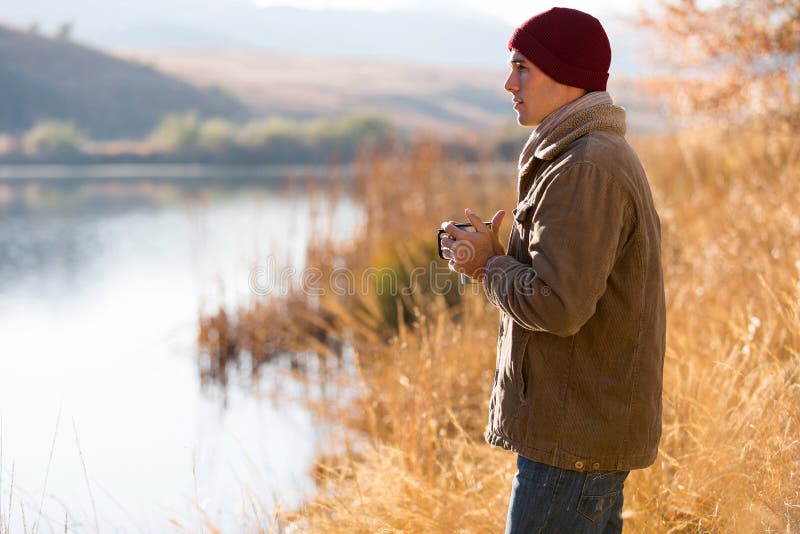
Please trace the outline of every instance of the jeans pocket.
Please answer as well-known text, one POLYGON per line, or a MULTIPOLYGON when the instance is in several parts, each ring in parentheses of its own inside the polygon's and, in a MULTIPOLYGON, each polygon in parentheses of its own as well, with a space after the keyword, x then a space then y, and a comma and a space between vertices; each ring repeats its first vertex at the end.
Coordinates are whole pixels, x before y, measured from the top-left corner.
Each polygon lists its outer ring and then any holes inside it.
POLYGON ((628 471, 614 471, 610 472, 587 473, 582 490, 578 506, 579 513, 593 522, 602 516, 611 509, 622 495, 625 479, 628 475, 628 471))

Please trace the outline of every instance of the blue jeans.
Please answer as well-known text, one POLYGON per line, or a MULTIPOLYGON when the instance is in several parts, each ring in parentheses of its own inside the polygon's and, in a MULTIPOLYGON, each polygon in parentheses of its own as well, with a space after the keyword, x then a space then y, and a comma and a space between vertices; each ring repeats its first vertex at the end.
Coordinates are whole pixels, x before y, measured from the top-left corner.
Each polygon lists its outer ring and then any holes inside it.
POLYGON ((622 532, 623 485, 629 471, 572 471, 546 465, 518 456, 517 461, 518 471, 513 480, 505 534, 556 533, 596 533, 609 534, 622 532))

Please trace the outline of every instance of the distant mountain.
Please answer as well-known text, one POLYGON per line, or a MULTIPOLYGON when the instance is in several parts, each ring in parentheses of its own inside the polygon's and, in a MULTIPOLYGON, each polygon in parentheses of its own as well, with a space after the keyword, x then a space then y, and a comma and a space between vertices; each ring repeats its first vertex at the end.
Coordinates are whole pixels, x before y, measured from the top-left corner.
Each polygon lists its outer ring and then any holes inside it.
MULTIPOLYGON (((120 58, 64 40, 50 39, 0 26, 0 131, 21 132, 45 117, 72 120, 94 139, 140 137, 148 133, 166 111, 196 110, 201 117, 219 116, 235 120, 259 116, 282 116, 301 119, 363 111, 384 114, 404 129, 439 131, 466 128, 484 130, 513 115, 503 88, 508 54, 505 44, 512 26, 492 17, 476 17, 456 10, 451 14, 403 11, 363 12, 340 10, 313 11, 290 8, 258 8, 243 0, 209 0, 202 8, 187 10, 185 0, 160 0, 157 15, 151 2, 105 4, 92 12, 97 0, 79 0, 59 4, 47 13, 48 26, 74 8, 77 15, 72 34, 117 51, 120 58)), ((630 83, 644 68, 636 53, 650 49, 643 32, 619 17, 605 20, 613 48, 611 88, 637 117, 637 129, 647 130, 656 123, 630 83)), ((30 0, 12 5, 10 12, 19 21, 23 11, 51 0, 30 0)))
MULTIPOLYGON (((471 66, 420 64, 396 60, 330 57, 322 55, 306 55, 271 52, 257 49, 236 49, 173 48, 157 49, 116 50, 120 57, 155 65, 159 70, 196 85, 215 85, 223 87, 249 106, 258 115, 307 119, 360 112, 377 113, 390 119, 403 130, 433 132, 457 137, 476 132, 493 132, 501 123, 512 121, 515 117, 510 96, 503 88, 508 69, 501 65, 491 69, 471 66)), ((629 129, 642 132, 662 129, 663 119, 638 89, 635 82, 619 76, 612 76, 608 89, 628 111, 629 129)))
POLYGON ((229 7, 210 21, 206 12, 184 14, 175 25, 163 21, 95 33, 91 36, 106 47, 155 47, 216 46, 222 38, 250 47, 295 54, 391 59, 425 63, 450 63, 460 65, 503 65, 507 58, 506 42, 512 28, 501 21, 493 19, 484 20, 436 13, 423 13, 407 11, 369 12, 336 9, 319 11, 282 7, 257 8, 251 5, 237 4, 229 7))
POLYGON ((514 116, 510 97, 503 89, 505 74, 503 67, 491 69, 452 65, 438 66, 383 59, 344 58, 269 52, 257 49, 139 49, 114 51, 122 57, 154 65, 160 70, 196 85, 214 85, 223 87, 249 106, 256 114, 264 116, 281 116, 299 120, 364 112, 385 116, 403 130, 425 131, 438 133, 494 129, 500 120, 514 116))
POLYGON ((177 24, 163 23, 148 23, 117 30, 104 32, 104 37, 98 41, 105 47, 146 48, 158 47, 163 48, 186 48, 251 47, 252 43, 247 40, 214 31, 209 31, 177 24))
POLYGON ((220 89, 200 89, 186 82, 161 73, 148 65, 126 61, 69 41, 47 38, 0 25, 0 131, 19 133, 28 129, 40 120, 51 119, 72 121, 92 139, 140 138, 150 132, 166 112, 195 111, 200 117, 219 116, 234 119, 245 119, 250 113, 246 106, 220 89))

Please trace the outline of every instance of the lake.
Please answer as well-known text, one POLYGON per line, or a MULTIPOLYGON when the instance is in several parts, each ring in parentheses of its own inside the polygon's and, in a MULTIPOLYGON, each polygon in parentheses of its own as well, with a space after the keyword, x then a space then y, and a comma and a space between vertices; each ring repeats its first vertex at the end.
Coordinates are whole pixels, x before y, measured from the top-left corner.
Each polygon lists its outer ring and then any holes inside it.
POLYGON ((315 219, 334 225, 336 235, 350 236, 360 219, 358 207, 344 197, 333 205, 311 200, 301 187, 281 187, 249 181, 234 188, 225 186, 225 169, 217 169, 202 183, 158 185, 158 178, 140 181, 133 175, 108 186, 94 176, 88 185, 79 179, 51 186, 45 179, 27 187, 6 168, 0 192, 0 523, 21 530, 23 510, 29 532, 38 520, 38 532, 63 532, 66 519, 72 532, 158 532, 174 530, 171 519, 196 532, 205 520, 225 529, 243 529, 242 509, 252 496, 270 511, 277 500, 285 508, 298 505, 314 488, 309 471, 324 435, 324 425, 298 402, 282 402, 276 390, 294 398, 314 394, 278 365, 253 386, 249 380, 225 390, 200 385, 196 340, 199 314, 223 304, 230 309, 253 298, 247 280, 254 267, 274 257, 280 265, 302 267, 306 242, 316 232, 315 219))

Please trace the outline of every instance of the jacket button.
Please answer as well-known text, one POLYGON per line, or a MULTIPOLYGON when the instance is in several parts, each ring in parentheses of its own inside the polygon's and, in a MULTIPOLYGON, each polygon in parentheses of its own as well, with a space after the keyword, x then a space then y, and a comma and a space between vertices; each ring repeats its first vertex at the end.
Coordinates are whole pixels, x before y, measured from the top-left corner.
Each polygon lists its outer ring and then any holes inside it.
POLYGON ((576 461, 575 464, 575 468, 578 470, 582 470, 584 466, 584 463, 581 461, 576 461))
POLYGON ((593 467, 594 470, 599 470, 600 466, 600 464, 596 462, 597 463, 594 463, 592 467, 593 467))

